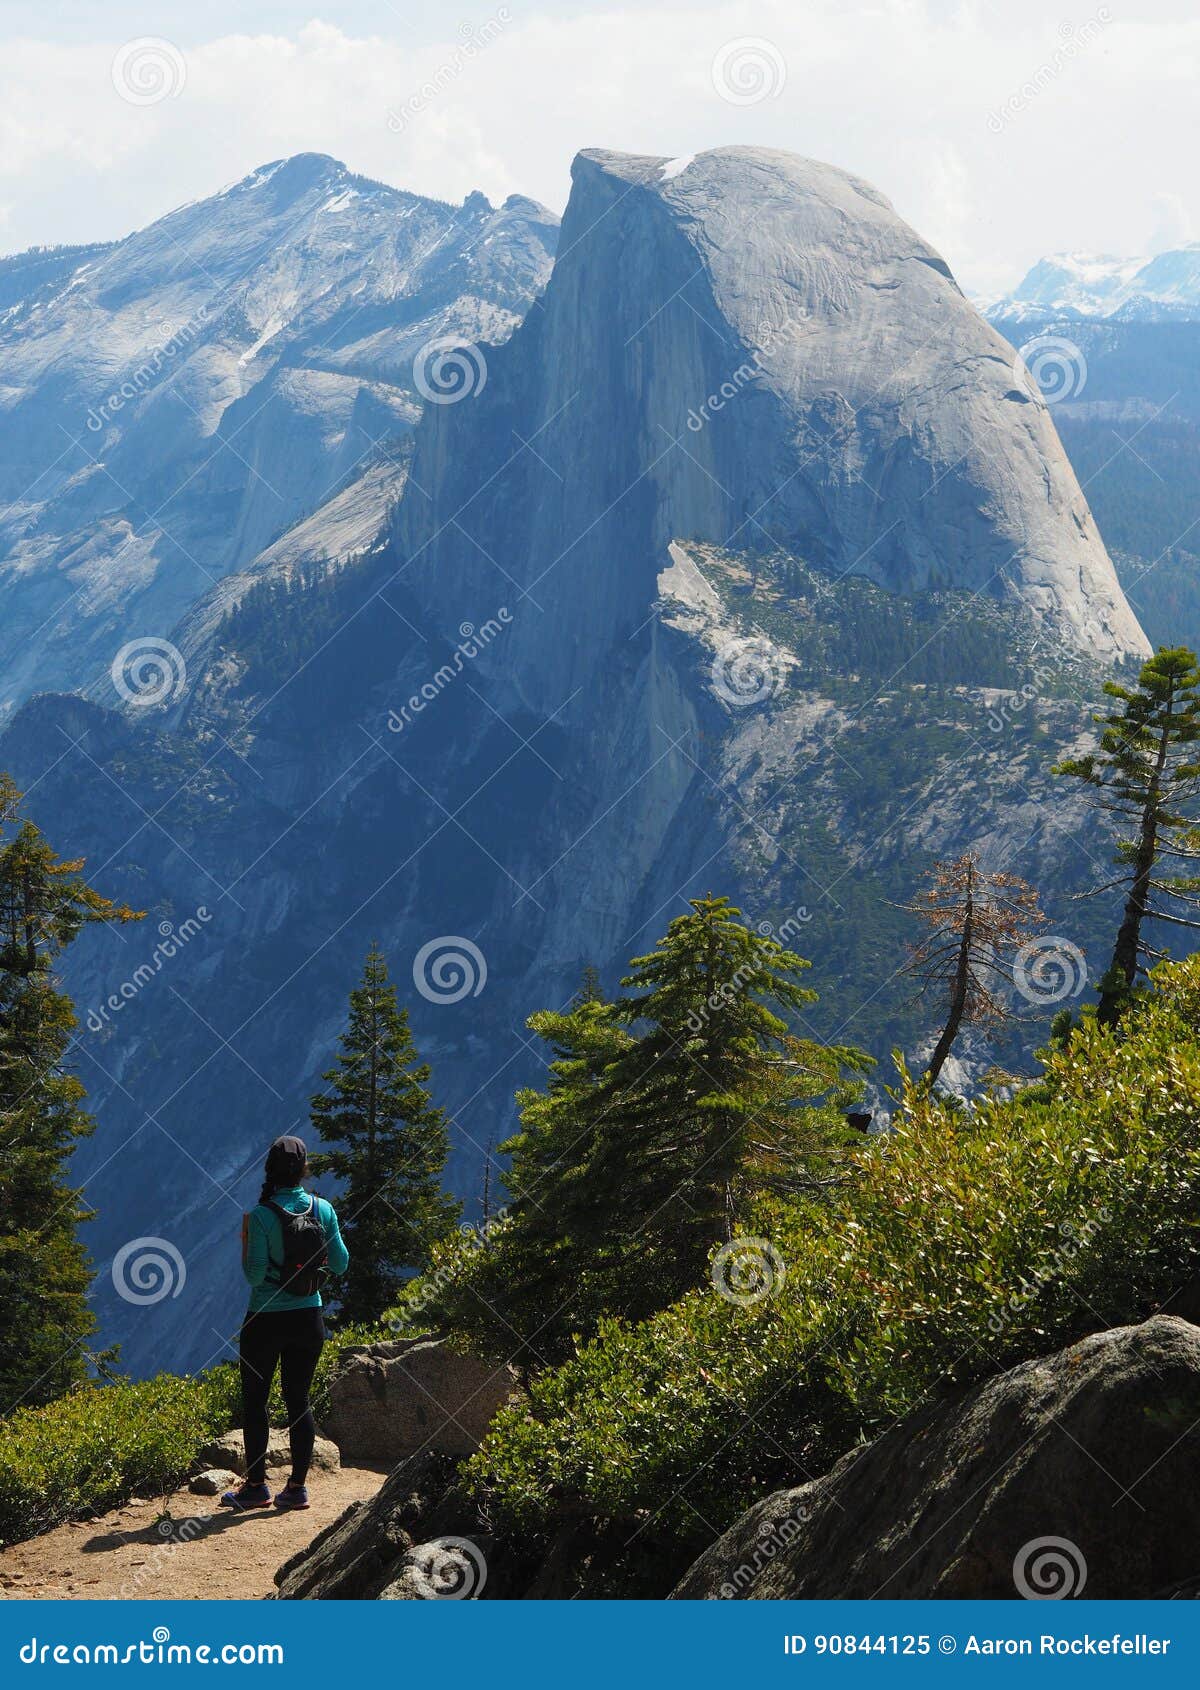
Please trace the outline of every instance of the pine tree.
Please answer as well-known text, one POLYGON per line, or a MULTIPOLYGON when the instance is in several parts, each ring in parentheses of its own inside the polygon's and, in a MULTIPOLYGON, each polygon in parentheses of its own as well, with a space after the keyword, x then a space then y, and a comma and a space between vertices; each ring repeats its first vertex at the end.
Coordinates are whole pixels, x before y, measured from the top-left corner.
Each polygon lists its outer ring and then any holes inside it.
POLYGON ((953 861, 936 863, 928 876, 929 884, 913 904, 901 906, 925 924, 929 932, 912 948, 905 972, 920 980, 919 998, 931 991, 943 998, 946 1018, 923 1077, 930 1088, 935 1084, 962 1026, 996 1024, 1008 1018, 1007 1006, 994 987, 1001 980, 1011 980, 1011 957, 1043 924, 1036 891, 1014 875, 981 871, 977 853, 969 851, 953 861))
POLYGON ((339 1214, 351 1261, 341 1288, 339 1318, 345 1321, 376 1321, 393 1302, 407 1271, 425 1266, 432 1246, 454 1226, 460 1206, 441 1189, 441 1178, 449 1148, 445 1113, 432 1103, 428 1086, 430 1067, 418 1059, 406 1010, 399 1009, 382 952, 372 945, 359 986, 351 992, 348 1021, 335 1066, 323 1075, 329 1089, 311 1100, 311 1119, 322 1140, 337 1147, 312 1158, 315 1173, 331 1172, 342 1184, 339 1214))
POLYGON ((798 1170, 810 1164, 818 1140, 832 1146, 845 1137, 844 1109, 853 1093, 841 1081, 862 1071, 869 1060, 849 1048, 824 1049, 812 1041, 792 1041, 778 1010, 800 1011, 817 998, 797 980, 809 964, 777 941, 740 923, 740 911, 722 896, 692 900, 689 914, 674 919, 656 950, 633 960, 617 1018, 640 1035, 609 1072, 606 1104, 597 1124, 596 1146, 578 1186, 587 1199, 574 1210, 573 1223, 585 1246, 614 1249, 625 1263, 627 1312, 638 1313, 643 1300, 657 1307, 702 1281, 709 1252, 744 1226, 765 1168, 798 1170))
POLYGON ((1200 737, 1200 672, 1194 652, 1184 648, 1163 648, 1143 666, 1134 689, 1108 681, 1104 691, 1123 705, 1122 710, 1095 719, 1104 726, 1098 752, 1059 763, 1054 771, 1083 780, 1099 792, 1098 805, 1116 816, 1125 836, 1118 838, 1116 860, 1126 872, 1097 892, 1125 887, 1126 899, 1109 968, 1099 984, 1098 1020, 1109 1025, 1118 1018, 1130 998, 1144 960, 1156 960, 1166 953, 1149 947, 1142 930, 1150 918, 1196 931, 1200 923, 1182 910, 1200 910, 1200 880, 1193 876, 1163 876, 1158 872, 1160 861, 1193 862, 1200 860, 1196 799, 1200 789, 1200 766, 1194 748, 1200 737))
POLYGON ((726 899, 695 900, 652 954, 635 960, 627 982, 640 992, 613 1003, 587 996, 564 1012, 537 1013, 528 1025, 552 1046, 548 1084, 519 1093, 520 1129, 501 1148, 509 1157, 506 1216, 489 1234, 486 1249, 454 1250, 439 1261, 439 1286, 424 1308, 434 1324, 469 1334, 481 1351, 532 1365, 560 1362, 609 1315, 643 1319, 706 1281, 709 1251, 738 1231, 758 1228, 768 1207, 782 1200, 819 1200, 821 1188, 836 1177, 842 1146, 862 1141, 845 1123, 870 1060, 856 1051, 793 1037, 769 1004, 801 1009, 815 997, 793 979, 808 964, 742 924, 726 899))
POLYGON ((576 1005, 591 1002, 604 1002, 604 995, 599 970, 590 961, 583 970, 579 987, 573 1001, 576 1005))
POLYGON ((82 861, 61 861, 32 822, 19 819, 20 794, 8 778, 0 774, 0 1408, 50 1401, 87 1374, 88 1340, 96 1324, 86 1301, 92 1272, 76 1230, 89 1216, 67 1174, 74 1143, 95 1129, 83 1107, 84 1087, 64 1066, 76 1021, 69 999, 57 988, 52 972, 55 959, 88 923, 139 919, 134 911, 101 898, 82 878, 82 861))

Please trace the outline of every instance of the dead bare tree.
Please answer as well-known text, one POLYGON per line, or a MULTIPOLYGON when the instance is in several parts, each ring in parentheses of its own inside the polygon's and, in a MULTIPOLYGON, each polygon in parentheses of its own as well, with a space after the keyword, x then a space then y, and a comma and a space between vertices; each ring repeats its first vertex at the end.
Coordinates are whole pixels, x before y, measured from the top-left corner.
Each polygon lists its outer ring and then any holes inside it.
POLYGON ((913 903, 900 906, 923 922, 929 931, 911 949, 905 972, 921 981, 917 999, 936 993, 945 1003, 946 1020, 926 1068, 925 1079, 930 1088, 936 1083, 962 1025, 995 1025, 1009 1018, 1008 1004, 994 988, 999 979, 1011 980, 1011 955, 1028 942, 1045 923, 1036 890, 1014 875, 983 872, 976 852, 970 850, 954 860, 936 863, 927 875, 928 884, 913 903))

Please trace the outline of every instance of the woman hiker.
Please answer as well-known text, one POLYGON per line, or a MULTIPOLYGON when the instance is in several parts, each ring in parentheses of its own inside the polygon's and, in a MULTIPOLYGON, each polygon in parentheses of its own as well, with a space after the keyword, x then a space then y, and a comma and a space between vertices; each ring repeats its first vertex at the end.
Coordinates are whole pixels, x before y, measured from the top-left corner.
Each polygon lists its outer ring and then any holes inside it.
POLYGON ((325 1338, 320 1283, 325 1270, 343 1274, 350 1260, 331 1204, 303 1190, 302 1181, 309 1172, 306 1145, 296 1136, 282 1136, 273 1142, 266 1157, 265 1176, 258 1206, 242 1219, 242 1267, 252 1291, 240 1335, 240 1366, 246 1465, 246 1481, 221 1497, 221 1505, 239 1510, 269 1507, 273 1496, 266 1482, 266 1458, 270 1431, 268 1401, 277 1365, 288 1418, 292 1466, 288 1482, 274 1499, 278 1508, 301 1509, 309 1507, 306 1480, 316 1433, 308 1394, 325 1338))

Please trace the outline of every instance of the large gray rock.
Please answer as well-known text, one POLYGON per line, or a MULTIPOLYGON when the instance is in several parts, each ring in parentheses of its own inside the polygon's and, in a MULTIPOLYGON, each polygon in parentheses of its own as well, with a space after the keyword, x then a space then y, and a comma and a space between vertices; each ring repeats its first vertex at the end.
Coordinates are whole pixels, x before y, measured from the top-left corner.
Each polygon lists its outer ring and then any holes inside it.
POLYGON ((428 1453, 401 1462, 374 1497, 353 1503, 341 1516, 280 1568, 275 1576, 279 1599, 356 1599, 420 1600, 483 1595, 493 1541, 473 1509, 454 1488, 454 1462, 448 1457, 428 1453))
MULTIPOLYGON (((236 1430, 213 1440, 201 1449, 196 1460, 196 1466, 201 1469, 230 1469, 239 1474, 245 1471, 245 1455, 242 1434, 236 1430)), ((291 1466, 291 1457, 287 1431, 273 1428, 270 1432, 266 1462, 269 1471, 291 1466)), ((311 1465, 318 1470, 335 1471, 341 1466, 338 1444, 325 1437, 316 1437, 311 1465)))
POLYGON ((1001 1598, 1028 1597, 1149 1598, 1182 1586, 1200 1570, 1200 1515, 1195 1506, 1195 1476, 1200 1447, 1200 1330, 1177 1318, 1157 1316, 1140 1326, 1100 1332, 1057 1354, 1013 1369, 955 1401, 927 1408, 845 1457, 828 1475, 794 1490, 776 1493, 750 1510, 693 1565, 673 1593, 676 1598, 1001 1598))
POLYGON ((457 1353, 440 1340, 422 1339, 350 1348, 344 1352, 330 1383, 330 1407, 324 1423, 346 1459, 392 1464, 415 1453, 428 1450, 461 1456, 475 1452, 497 1410, 514 1395, 517 1380, 513 1371, 457 1353))
POLYGON ((222 1494, 226 1490, 237 1485, 239 1478, 238 1472, 228 1468, 211 1468, 195 1475, 189 1482, 188 1489, 195 1494, 210 1496, 222 1494))

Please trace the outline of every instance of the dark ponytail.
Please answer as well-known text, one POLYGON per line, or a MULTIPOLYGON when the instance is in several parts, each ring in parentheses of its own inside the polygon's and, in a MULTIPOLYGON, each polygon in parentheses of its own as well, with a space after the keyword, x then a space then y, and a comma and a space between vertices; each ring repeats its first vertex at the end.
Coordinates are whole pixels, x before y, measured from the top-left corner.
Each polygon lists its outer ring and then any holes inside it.
POLYGON ((268 1150, 264 1171, 264 1178, 258 1201, 260 1205, 267 1204, 276 1189, 294 1187, 302 1180, 307 1168, 307 1151, 304 1142, 298 1138, 290 1135, 275 1140, 268 1150))

